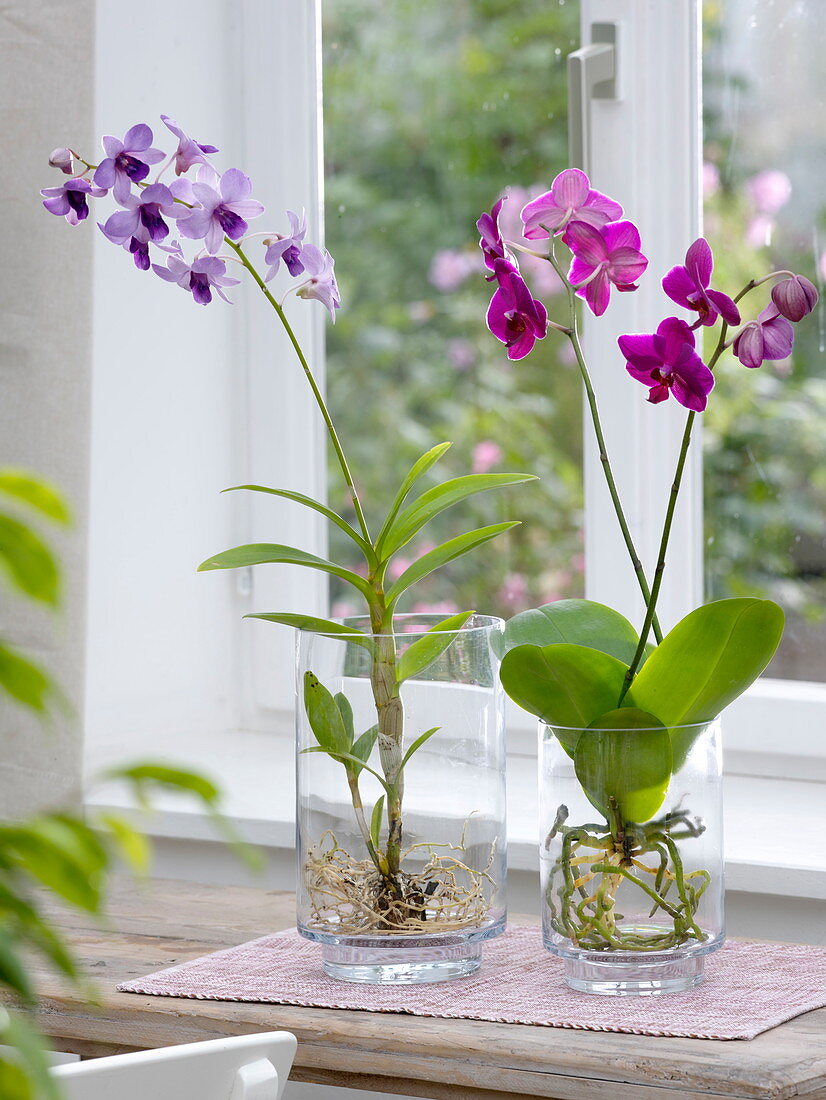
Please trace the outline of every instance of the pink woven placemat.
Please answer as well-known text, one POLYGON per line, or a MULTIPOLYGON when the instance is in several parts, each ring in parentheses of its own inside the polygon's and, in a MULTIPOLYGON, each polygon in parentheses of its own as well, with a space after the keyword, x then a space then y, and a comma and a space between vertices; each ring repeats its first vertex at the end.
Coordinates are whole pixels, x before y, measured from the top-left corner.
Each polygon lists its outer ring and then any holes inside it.
POLYGON ((322 970, 320 946, 301 937, 293 930, 270 935, 190 961, 117 986, 123 992, 201 999, 268 1003, 480 1020, 662 1036, 747 1040, 804 1012, 826 1005, 826 947, 731 941, 706 960, 706 981, 687 993, 647 997, 610 998, 574 992, 564 982, 561 963, 544 951, 537 928, 518 926, 484 945, 482 969, 470 977, 432 985, 378 986, 350 984, 328 978, 322 970))

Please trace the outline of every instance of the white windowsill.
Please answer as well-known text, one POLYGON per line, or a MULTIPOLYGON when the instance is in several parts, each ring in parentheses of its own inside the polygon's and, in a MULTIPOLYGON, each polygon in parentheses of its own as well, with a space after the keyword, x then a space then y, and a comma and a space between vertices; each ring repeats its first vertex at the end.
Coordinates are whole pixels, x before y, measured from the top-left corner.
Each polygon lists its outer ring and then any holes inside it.
MULTIPOLYGON (((822 842, 826 828, 826 785, 820 782, 750 776, 728 775, 725 782, 725 834, 727 888, 733 891, 826 900, 826 853, 822 842)), ((273 849, 294 849, 294 773, 291 756, 291 739, 285 731, 278 735, 250 731, 201 733, 188 738, 175 737, 176 761, 187 761, 218 778, 226 793, 224 812, 248 841, 273 849)), ((526 754, 509 756, 509 866, 516 871, 534 871, 537 866, 538 825, 535 760, 526 754)), ((216 841, 216 833, 207 818, 177 795, 162 795, 155 799, 156 810, 149 818, 132 808, 125 792, 111 785, 95 791, 88 800, 91 806, 124 809, 152 836, 183 840, 216 841)), ((142 758, 165 756, 162 748, 142 742, 142 758)), ((113 762, 114 753, 105 753, 95 762, 95 770, 113 762)))

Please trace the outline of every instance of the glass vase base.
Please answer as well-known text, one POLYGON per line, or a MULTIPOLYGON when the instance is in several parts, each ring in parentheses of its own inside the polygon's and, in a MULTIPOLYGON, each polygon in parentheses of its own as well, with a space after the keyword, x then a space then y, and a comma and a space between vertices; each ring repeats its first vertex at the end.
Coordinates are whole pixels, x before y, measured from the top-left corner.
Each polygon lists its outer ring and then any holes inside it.
POLYGON ((704 967, 705 959, 702 954, 677 958, 643 961, 629 958, 598 961, 592 959, 564 957, 564 974, 566 982, 572 989, 582 992, 606 996, 651 996, 687 991, 701 984, 704 978, 704 967))
POLYGON ((477 971, 481 964, 481 945, 466 944, 449 946, 416 948, 412 947, 390 948, 359 947, 325 944, 322 948, 322 965, 326 974, 335 979, 353 983, 376 984, 418 984, 442 982, 467 976, 477 971))

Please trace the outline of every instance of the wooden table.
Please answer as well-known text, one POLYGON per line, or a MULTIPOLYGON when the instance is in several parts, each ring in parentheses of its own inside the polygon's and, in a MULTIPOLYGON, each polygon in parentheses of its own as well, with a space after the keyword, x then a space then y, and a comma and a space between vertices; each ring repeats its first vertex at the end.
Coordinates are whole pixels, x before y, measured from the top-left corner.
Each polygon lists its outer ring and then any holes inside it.
POLYGON ((445 1020, 354 1011, 203 1001, 116 993, 117 983, 293 924, 293 896, 252 889, 158 881, 140 891, 130 882, 117 882, 110 903, 110 927, 104 931, 78 916, 60 916, 99 990, 101 1006, 93 1010, 47 971, 38 974, 43 1000, 41 1024, 57 1048, 95 1056, 275 1029, 287 1029, 299 1038, 293 1080, 451 1100, 501 1100, 524 1096, 566 1100, 706 1100, 710 1097, 826 1099, 826 1009, 808 1013, 748 1042, 658 1038, 462 1020, 445 1020))

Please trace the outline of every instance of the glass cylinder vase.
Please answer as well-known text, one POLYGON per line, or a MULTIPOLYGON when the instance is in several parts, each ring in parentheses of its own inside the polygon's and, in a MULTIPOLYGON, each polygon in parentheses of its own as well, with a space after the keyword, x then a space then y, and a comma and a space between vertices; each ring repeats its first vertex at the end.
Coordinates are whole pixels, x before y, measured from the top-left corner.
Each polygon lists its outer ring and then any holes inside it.
POLYGON ((396 615, 393 633, 373 635, 368 620, 349 619, 340 624, 344 634, 298 632, 297 723, 298 931, 321 944, 323 969, 334 978, 356 982, 436 982, 468 974, 479 968, 483 941, 504 931, 506 915, 505 749, 503 695, 491 639, 503 631, 503 621, 473 614, 459 630, 439 631, 440 615, 396 615))
POLYGON ((673 727, 667 731, 625 730, 584 731, 540 725, 540 854, 544 946, 563 960, 567 984, 578 991, 609 995, 648 995, 687 990, 703 981, 705 957, 720 947, 724 940, 721 753, 718 720, 707 724, 673 727), (663 781, 632 739, 650 735, 667 737, 670 767, 663 781), (637 821, 621 812, 622 796, 606 795, 605 790, 627 790, 615 777, 628 771, 638 790, 626 799, 627 805, 644 810, 637 821), (582 734, 589 735, 588 751, 577 751, 582 734), (603 785, 596 781, 601 765, 607 777, 603 785), (636 752, 633 762, 622 753, 636 752))

